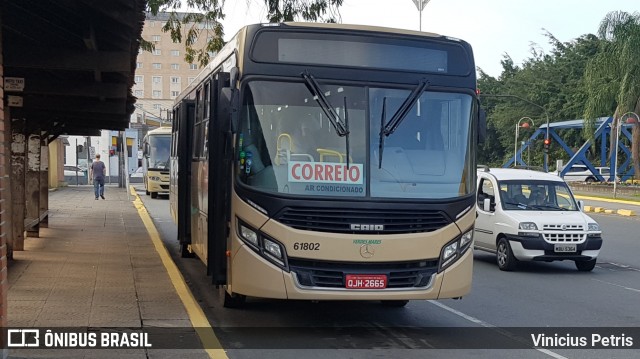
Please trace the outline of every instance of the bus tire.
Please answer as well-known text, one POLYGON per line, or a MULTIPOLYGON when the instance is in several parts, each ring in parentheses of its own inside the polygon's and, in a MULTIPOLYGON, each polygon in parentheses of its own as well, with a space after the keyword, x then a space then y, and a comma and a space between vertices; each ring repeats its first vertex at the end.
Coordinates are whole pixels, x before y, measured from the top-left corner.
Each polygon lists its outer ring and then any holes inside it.
POLYGON ((384 307, 395 308, 400 308, 404 307, 408 304, 409 300, 384 300, 380 302, 384 307))
POLYGON ((154 199, 158 197, 158 193, 156 192, 150 192, 151 199, 152 198, 154 199))
POLYGON ((226 290, 222 289, 224 292, 224 299, 223 306, 226 308, 239 308, 243 307, 246 301, 246 296, 234 293, 233 294, 229 294, 226 290))
POLYGON ((193 253, 189 251, 189 244, 187 243, 182 243, 180 244, 181 256, 183 258, 192 258, 194 257, 193 253))
POLYGON ((151 194, 150 193, 148 190, 145 190, 145 193, 147 196, 151 194))

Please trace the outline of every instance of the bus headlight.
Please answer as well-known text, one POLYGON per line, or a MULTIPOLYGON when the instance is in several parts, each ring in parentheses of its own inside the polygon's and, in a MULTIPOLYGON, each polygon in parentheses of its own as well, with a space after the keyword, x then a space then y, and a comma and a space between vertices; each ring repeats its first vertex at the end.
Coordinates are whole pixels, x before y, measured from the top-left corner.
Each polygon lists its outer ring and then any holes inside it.
POLYGON ((238 218, 237 218, 237 232, 240 239, 250 248, 259 255, 282 269, 288 271, 288 267, 286 257, 286 253, 282 244, 273 239, 269 238, 258 230, 254 229, 238 218))
POLYGON ((257 247, 259 246, 258 237, 257 233, 251 229, 242 224, 239 225, 239 230, 241 238, 248 242, 249 243, 257 247))
POLYGON ((443 250, 441 251, 440 262, 440 271, 444 270, 462 256, 466 251, 470 247, 473 240, 473 228, 464 233, 453 241, 444 246, 443 250))
POLYGON ((281 260, 283 259, 282 252, 280 245, 273 241, 269 239, 265 238, 263 238, 265 252, 270 255, 275 257, 275 259, 281 260))
POLYGON ((160 177, 155 176, 151 176, 150 179, 154 181, 160 181, 160 177))

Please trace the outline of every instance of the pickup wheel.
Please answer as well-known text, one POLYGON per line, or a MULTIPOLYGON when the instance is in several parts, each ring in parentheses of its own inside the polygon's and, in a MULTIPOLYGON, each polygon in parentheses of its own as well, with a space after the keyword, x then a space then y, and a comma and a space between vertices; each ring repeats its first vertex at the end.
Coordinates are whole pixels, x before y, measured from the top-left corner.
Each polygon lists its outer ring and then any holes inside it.
POLYGON ((508 240, 504 237, 499 239, 497 246, 496 257, 498 266, 500 270, 507 271, 511 271, 515 269, 517 265, 518 260, 514 256, 508 240))
POLYGON ((595 182, 595 178, 591 177, 589 177, 584 181, 587 183, 591 183, 595 182))
POLYGON ((596 264, 596 259, 591 259, 593 260, 581 261, 575 261, 575 265, 579 271, 592 271, 594 268, 596 264))

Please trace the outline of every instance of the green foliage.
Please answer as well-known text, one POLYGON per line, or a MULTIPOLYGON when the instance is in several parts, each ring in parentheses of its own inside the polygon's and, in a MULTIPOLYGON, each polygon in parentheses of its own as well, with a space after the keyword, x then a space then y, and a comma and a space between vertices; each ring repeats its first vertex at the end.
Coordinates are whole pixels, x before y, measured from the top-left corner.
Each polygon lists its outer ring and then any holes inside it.
MULTIPOLYGON (((221 49, 224 45, 224 30, 220 21, 226 17, 223 11, 224 0, 148 0, 148 10, 156 16, 159 12, 169 12, 169 18, 163 27, 163 31, 170 32, 173 42, 185 42, 185 60, 190 63, 196 62, 204 67, 210 60, 210 56, 221 49), (176 11, 185 5, 190 11, 185 15, 176 11), (196 45, 197 39, 203 37, 207 40, 204 45, 196 45)), ((264 0, 268 10, 266 17, 268 21, 274 23, 278 22, 302 20, 307 21, 316 21, 337 22, 340 17, 338 10, 344 0, 264 0)), ((153 51, 153 43, 142 39, 141 48, 146 51, 153 51)), ((247 0, 248 4, 252 0, 247 0)))
MULTIPOLYGON (((640 110, 640 50, 640 12, 631 14, 621 11, 615 11, 607 14, 601 23, 598 32, 600 43, 600 49, 589 62, 585 74, 585 81, 588 91, 588 96, 584 113, 585 117, 591 125, 595 118, 604 114, 615 113, 613 126, 617 126, 620 116, 632 111, 636 113, 640 110)), ((636 174, 640 174, 640 150, 639 146, 640 133, 635 125, 632 147, 632 155, 636 174)), ((588 137, 592 131, 585 133, 588 137)))
MULTIPOLYGON (((588 96, 584 83, 584 72, 588 61, 598 52, 600 40, 593 35, 585 35, 573 41, 562 43, 551 34, 546 34, 552 49, 548 55, 532 46, 532 56, 518 67, 506 53, 501 62, 503 69, 502 73, 498 79, 489 76, 479 69, 478 87, 481 91, 482 106, 488 111, 488 140, 481 149, 478 162, 498 167, 514 155, 515 125, 523 117, 531 117, 536 125, 532 128, 519 130, 519 141, 526 141, 539 126, 545 123, 547 113, 551 122, 581 118, 584 111, 584 104, 588 96)), ((530 152, 531 161, 527 164, 541 166, 543 162, 543 139, 541 135, 532 146, 530 152)), ((563 138, 571 148, 577 149, 583 142, 579 131, 567 130, 562 133, 563 138)), ((550 152, 550 166, 555 159, 569 160, 568 155, 552 140, 550 152)), ((528 152, 522 155, 527 160, 528 152)))

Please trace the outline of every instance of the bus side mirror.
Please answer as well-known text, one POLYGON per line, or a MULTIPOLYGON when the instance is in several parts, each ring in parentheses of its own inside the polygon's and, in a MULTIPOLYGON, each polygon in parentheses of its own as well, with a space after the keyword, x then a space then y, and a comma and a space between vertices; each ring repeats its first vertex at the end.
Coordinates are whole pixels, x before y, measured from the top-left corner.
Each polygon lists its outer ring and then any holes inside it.
POLYGON ((149 145, 148 143, 144 143, 143 148, 143 156, 145 157, 149 157, 149 145))
POLYGON ((220 113, 221 115, 228 114, 230 119, 232 133, 236 133, 239 125, 239 118, 238 114, 239 106, 239 101, 238 90, 232 88, 226 87, 221 89, 221 94, 219 103, 220 113))
POLYGON ((479 110, 478 132, 478 144, 482 144, 486 141, 487 131, 487 126, 486 111, 482 109, 479 110))

